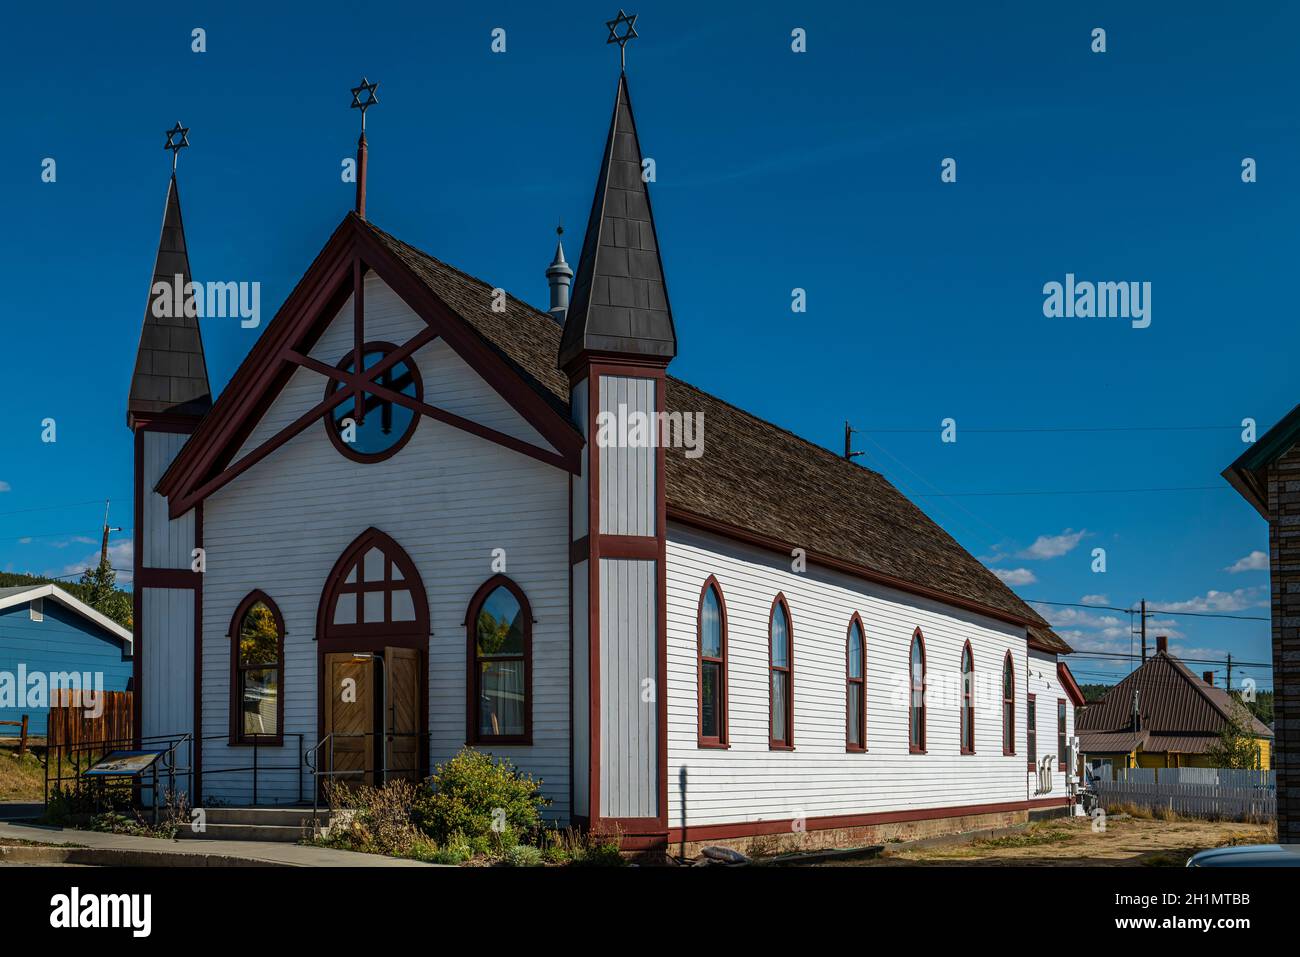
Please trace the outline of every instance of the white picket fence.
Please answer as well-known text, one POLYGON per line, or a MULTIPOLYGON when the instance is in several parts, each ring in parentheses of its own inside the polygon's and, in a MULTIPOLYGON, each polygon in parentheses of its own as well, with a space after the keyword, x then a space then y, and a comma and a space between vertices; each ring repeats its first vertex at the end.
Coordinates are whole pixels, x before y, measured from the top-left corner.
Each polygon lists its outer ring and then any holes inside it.
POLYGON ((1094 782, 1101 806, 1108 807, 1129 803, 1154 810, 1168 809, 1184 817, 1214 817, 1243 820, 1265 820, 1276 818, 1276 772, 1205 768, 1135 769, 1115 769, 1116 780, 1094 782))

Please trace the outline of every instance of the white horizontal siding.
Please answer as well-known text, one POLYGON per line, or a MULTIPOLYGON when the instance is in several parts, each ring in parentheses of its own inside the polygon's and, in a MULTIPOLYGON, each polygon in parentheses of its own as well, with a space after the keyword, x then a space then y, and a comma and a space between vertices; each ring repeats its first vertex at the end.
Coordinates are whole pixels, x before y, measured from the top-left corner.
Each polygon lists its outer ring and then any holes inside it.
POLYGON ((1031 799, 1064 798, 1067 792, 1066 772, 1059 770, 1063 757, 1059 750, 1057 728, 1058 698, 1066 701, 1066 720, 1067 740, 1074 735, 1074 707, 1060 681, 1057 671, 1057 656, 1036 650, 1030 650, 1026 663, 1027 674, 1021 671, 1022 684, 1027 680, 1027 688, 1022 691, 1018 688, 1018 708, 1021 712, 1021 732, 1018 743, 1023 751, 1025 747, 1025 723, 1023 702, 1027 705, 1026 694, 1036 694, 1037 720, 1037 734, 1035 763, 1049 755, 1055 756, 1052 766, 1051 791, 1037 794, 1037 771, 1028 771, 1028 792, 1031 799))
MULTIPOLYGON (((451 757, 466 741, 466 610, 472 594, 492 573, 492 549, 505 548, 508 574, 525 591, 533 612, 533 745, 493 748, 542 780, 556 818, 569 816, 568 475, 552 466, 425 417, 406 446, 392 458, 372 465, 350 461, 338 452, 316 423, 210 498, 204 511, 207 570, 204 581, 203 726, 209 741, 204 753, 205 795, 236 802, 249 800, 248 775, 218 772, 250 761, 249 749, 231 749, 219 738, 228 730, 230 646, 226 636, 235 607, 251 589, 260 588, 275 600, 287 624, 284 720, 287 743, 279 755, 263 752, 259 760, 297 766, 297 733, 310 746, 317 738, 315 618, 327 574, 343 550, 370 525, 390 534, 410 555, 425 585, 432 622, 429 649, 430 759, 435 764, 451 757)), ((518 437, 537 441, 536 432, 439 340, 416 353, 429 402, 518 437)), ((401 343, 425 325, 377 280, 367 279, 366 337, 401 343)), ((326 388, 322 376, 299 369, 251 436, 246 452, 319 401, 326 388)), ((323 335, 312 353, 331 364, 352 347, 350 303, 323 335)), ((274 788, 258 786, 260 800, 293 801, 298 793, 294 771, 281 773, 274 788)))
MULTIPOLYGON (((964 642, 971 642, 978 677, 999 681, 1005 653, 1010 652, 1018 675, 1025 671, 1026 649, 1023 629, 814 566, 799 575, 791 571, 789 559, 671 523, 668 532, 668 644, 669 825, 693 825, 839 815, 1025 801, 1025 754, 1003 757, 1000 706, 991 700, 976 710, 976 754, 960 755, 958 696, 947 702, 934 693, 941 676, 956 685, 964 642), (701 589, 709 574, 716 575, 724 595, 728 629, 729 750, 697 747, 697 609, 701 589), (794 751, 771 751, 768 745, 768 615, 777 592, 785 593, 793 624, 794 700, 794 751), (855 610, 863 620, 867 647, 868 754, 845 752, 845 646, 848 624, 855 610), (909 754, 906 698, 902 697, 912 634, 919 625, 925 637, 929 687, 926 754, 909 754)), ((1018 714, 1023 722, 1024 688, 1020 681, 1018 714)))

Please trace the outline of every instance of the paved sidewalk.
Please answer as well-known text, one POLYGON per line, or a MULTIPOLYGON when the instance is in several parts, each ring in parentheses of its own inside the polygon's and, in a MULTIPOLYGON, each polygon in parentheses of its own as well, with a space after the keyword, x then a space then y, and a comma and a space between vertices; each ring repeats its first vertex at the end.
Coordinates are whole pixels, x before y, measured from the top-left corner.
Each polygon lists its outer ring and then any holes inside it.
POLYGON ((340 867, 420 867, 437 866, 414 861, 333 849, 283 843, 219 840, 194 840, 174 841, 115 834, 0 822, 0 846, 9 840, 82 845, 90 852, 74 853, 72 863, 102 864, 106 866, 241 866, 340 867))

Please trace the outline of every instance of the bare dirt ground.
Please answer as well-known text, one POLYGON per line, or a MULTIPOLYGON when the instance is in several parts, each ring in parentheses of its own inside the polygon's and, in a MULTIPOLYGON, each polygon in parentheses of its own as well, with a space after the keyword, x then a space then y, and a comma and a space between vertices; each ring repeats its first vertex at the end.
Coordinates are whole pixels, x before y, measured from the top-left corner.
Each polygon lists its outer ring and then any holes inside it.
POLYGON ((959 866, 1182 866, 1191 855, 1204 849, 1237 844, 1273 843, 1276 839, 1274 826, 1222 821, 1145 819, 1110 816, 1105 831, 1094 831, 1091 820, 1074 818, 1047 821, 1029 825, 1025 830, 1005 837, 971 843, 899 850, 877 859, 831 862, 821 866, 919 866, 930 865, 959 866))

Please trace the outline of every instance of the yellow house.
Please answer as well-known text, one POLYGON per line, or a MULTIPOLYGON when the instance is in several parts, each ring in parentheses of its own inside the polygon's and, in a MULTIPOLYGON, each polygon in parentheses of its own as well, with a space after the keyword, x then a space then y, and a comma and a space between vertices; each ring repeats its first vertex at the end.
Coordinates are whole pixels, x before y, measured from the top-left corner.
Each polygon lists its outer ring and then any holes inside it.
POLYGON ((1168 653, 1165 637, 1157 638, 1157 653, 1117 684, 1100 701, 1091 703, 1077 714, 1079 749, 1087 766, 1098 768, 1107 764, 1113 768, 1151 768, 1210 767, 1215 765, 1209 754, 1234 714, 1245 723, 1257 747, 1260 769, 1271 769, 1273 732, 1245 709, 1232 694, 1214 685, 1211 671, 1198 678, 1180 661, 1168 653))

